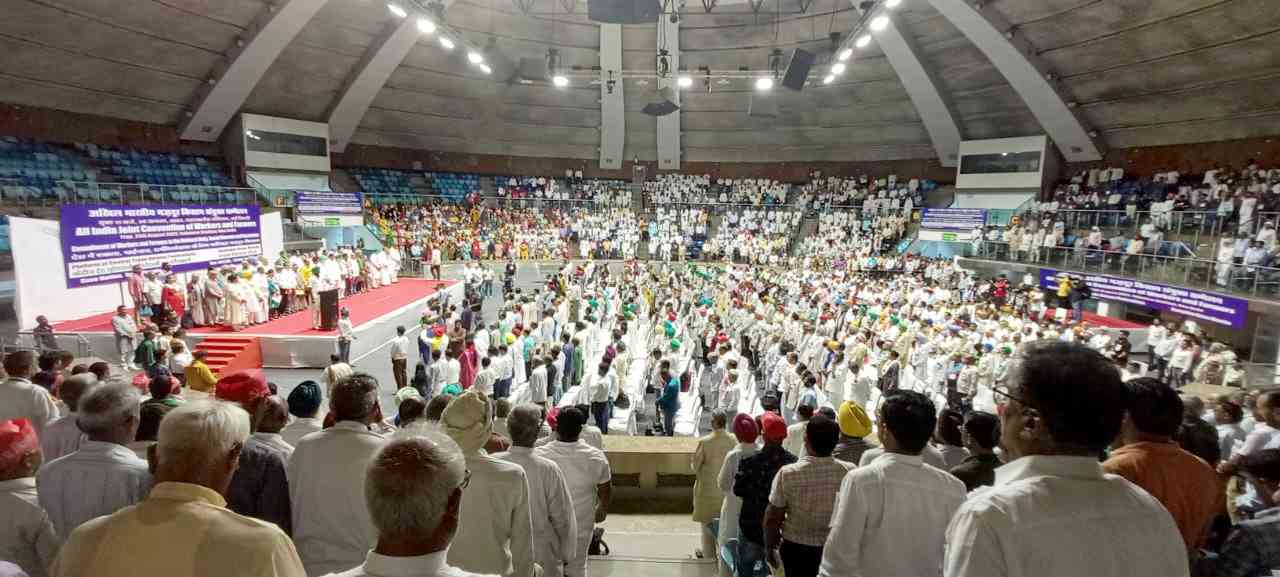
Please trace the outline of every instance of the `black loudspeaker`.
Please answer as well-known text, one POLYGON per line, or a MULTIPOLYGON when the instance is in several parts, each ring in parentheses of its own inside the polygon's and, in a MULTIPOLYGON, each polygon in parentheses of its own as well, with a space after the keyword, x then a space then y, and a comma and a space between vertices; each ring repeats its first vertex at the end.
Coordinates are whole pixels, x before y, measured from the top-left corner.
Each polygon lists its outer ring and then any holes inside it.
POLYGON ((544 82, 548 80, 547 63, 545 58, 540 58, 522 57, 520 60, 518 75, 521 80, 533 82, 544 82))
POLYGON ((674 102, 674 93, 670 87, 664 87, 656 92, 655 97, 643 107, 642 113, 652 116, 665 116, 675 112, 680 109, 674 102))
POLYGON ((811 68, 815 61, 816 55, 805 50, 797 48, 793 52, 781 82, 783 86, 796 91, 802 90, 811 68))
POLYGON ((748 116, 755 118, 774 118, 778 117, 779 113, 777 101, 769 95, 759 93, 752 91, 750 97, 748 111, 748 116))
POLYGON ((588 4, 588 16, 589 20, 602 23, 625 24, 654 24, 662 14, 662 4, 657 0, 591 0, 588 4))

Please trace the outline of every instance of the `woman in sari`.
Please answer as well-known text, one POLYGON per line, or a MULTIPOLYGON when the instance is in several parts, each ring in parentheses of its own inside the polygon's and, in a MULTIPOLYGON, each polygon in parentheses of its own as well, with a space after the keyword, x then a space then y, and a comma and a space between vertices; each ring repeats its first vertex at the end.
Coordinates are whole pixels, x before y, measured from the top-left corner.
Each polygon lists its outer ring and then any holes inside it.
POLYGON ((173 324, 180 327, 185 310, 185 295, 182 286, 179 284, 175 275, 170 275, 165 278, 165 283, 162 290, 162 301, 167 311, 173 315, 173 324))

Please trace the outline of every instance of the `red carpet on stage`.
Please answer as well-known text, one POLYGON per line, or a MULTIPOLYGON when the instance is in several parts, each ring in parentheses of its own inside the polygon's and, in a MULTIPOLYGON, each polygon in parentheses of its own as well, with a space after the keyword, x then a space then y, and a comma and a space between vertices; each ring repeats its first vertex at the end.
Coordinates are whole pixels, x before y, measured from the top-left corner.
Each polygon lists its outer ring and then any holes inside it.
MULTIPOLYGON (((339 306, 349 308, 351 321, 357 327, 431 295, 457 281, 441 281, 407 278, 401 278, 396 284, 342 299, 339 306)), ((301 335, 316 336, 333 334, 337 331, 312 330, 312 313, 307 309, 260 325, 246 327, 241 332, 247 334, 274 335, 301 335)), ((77 320, 60 322, 53 325, 56 332, 112 332, 111 322, 112 312, 77 320)), ((193 334, 230 333, 226 327, 212 328, 195 328, 188 331, 193 334)))

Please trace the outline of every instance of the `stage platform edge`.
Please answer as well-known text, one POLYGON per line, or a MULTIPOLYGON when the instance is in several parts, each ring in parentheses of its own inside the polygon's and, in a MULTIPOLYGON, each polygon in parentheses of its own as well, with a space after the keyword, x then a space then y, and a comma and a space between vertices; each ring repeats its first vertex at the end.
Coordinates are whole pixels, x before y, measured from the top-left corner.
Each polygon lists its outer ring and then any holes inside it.
MULTIPOLYGON (((263 368, 322 368, 328 365, 330 355, 337 352, 336 333, 321 335, 307 336, 255 333, 252 328, 238 333, 223 332, 213 333, 188 333, 187 342, 193 348, 207 337, 224 337, 234 335, 253 336, 258 338, 261 345, 263 368)), ((350 357, 353 364, 384 348, 395 335, 396 326, 404 325, 407 330, 406 335, 412 340, 417 338, 421 328, 419 322, 421 313, 427 304, 447 293, 451 303, 461 303, 464 295, 464 283, 456 281, 450 285, 409 303, 377 318, 359 325, 355 329, 356 340, 352 344, 350 357)), ((76 333, 84 342, 78 342, 69 336, 59 335, 59 345, 66 350, 76 351, 87 345, 92 355, 115 362, 118 358, 112 332, 94 331, 76 333)), ((28 342, 31 338, 30 331, 21 331, 20 335, 28 342)))

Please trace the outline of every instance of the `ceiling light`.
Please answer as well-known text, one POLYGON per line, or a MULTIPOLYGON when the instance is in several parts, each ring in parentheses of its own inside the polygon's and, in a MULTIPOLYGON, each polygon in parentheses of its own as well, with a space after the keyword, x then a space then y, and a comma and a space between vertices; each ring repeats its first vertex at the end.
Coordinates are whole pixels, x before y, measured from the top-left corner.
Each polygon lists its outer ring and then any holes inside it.
POLYGON ((456 44, 449 38, 447 36, 441 35, 439 38, 439 42, 442 47, 446 50, 453 50, 456 44))
POLYGON ((482 63, 481 63, 479 67, 486 75, 491 74, 492 70, 490 66, 486 64, 482 63))
POLYGON ((566 87, 569 83, 569 79, 563 75, 557 74, 552 78, 553 84, 557 87, 566 87))
POLYGON ((871 37, 868 35, 863 35, 856 40, 854 45, 858 48, 864 48, 868 46, 871 41, 871 37))
POLYGON ((872 19, 869 24, 870 29, 874 32, 879 32, 885 30, 888 26, 890 22, 888 16, 881 15, 872 19))
POLYGON ((473 64, 483 64, 484 60, 483 56, 477 52, 473 51, 469 51, 467 57, 469 61, 473 64))
POLYGON ((388 8, 390 12, 394 15, 399 18, 403 18, 407 16, 407 11, 398 5, 394 4, 387 4, 388 8))
POLYGON ((838 75, 843 74, 846 68, 846 64, 839 62, 831 66, 830 72, 834 75, 838 75))
POLYGON ((433 34, 436 30, 436 26, 434 22, 427 18, 419 18, 417 22, 417 26, 420 32, 427 35, 433 34))
POLYGON ((755 82, 755 88, 760 91, 768 91, 772 89, 774 82, 771 77, 759 77, 755 82))
POLYGON ((884 4, 886 8, 892 9, 895 8, 901 4, 901 0, 885 0, 884 4))
POLYGON ((828 85, 832 83, 835 79, 835 75, 833 74, 828 74, 828 75, 824 77, 823 82, 824 85, 828 85))
POLYGON ((853 52, 851 48, 846 48, 838 54, 838 60, 842 62, 847 60, 851 57, 853 52))
POLYGON ((691 86, 693 82, 692 78, 687 75, 682 75, 678 77, 677 83, 679 87, 683 88, 687 88, 691 86))

